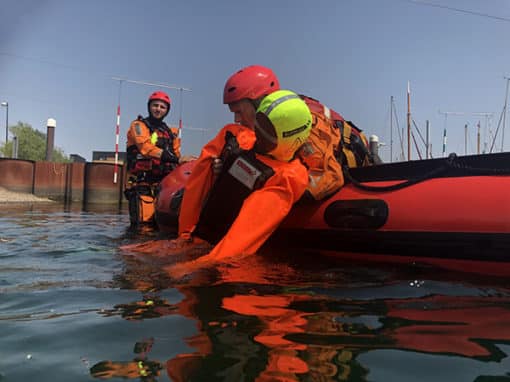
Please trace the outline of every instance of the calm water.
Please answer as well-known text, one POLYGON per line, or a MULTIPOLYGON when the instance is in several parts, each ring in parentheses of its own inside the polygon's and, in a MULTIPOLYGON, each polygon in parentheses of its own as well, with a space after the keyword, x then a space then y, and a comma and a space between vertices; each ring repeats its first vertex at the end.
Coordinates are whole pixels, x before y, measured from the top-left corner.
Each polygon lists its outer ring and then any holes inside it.
POLYGON ((510 381, 510 290, 505 279, 487 278, 416 265, 332 263, 314 253, 266 253, 227 267, 200 272, 180 282, 172 281, 157 261, 126 255, 118 249, 121 245, 154 239, 155 233, 135 235, 127 231, 128 219, 125 212, 61 207, 0 205, 0 381, 92 381, 101 379, 157 381, 510 381))

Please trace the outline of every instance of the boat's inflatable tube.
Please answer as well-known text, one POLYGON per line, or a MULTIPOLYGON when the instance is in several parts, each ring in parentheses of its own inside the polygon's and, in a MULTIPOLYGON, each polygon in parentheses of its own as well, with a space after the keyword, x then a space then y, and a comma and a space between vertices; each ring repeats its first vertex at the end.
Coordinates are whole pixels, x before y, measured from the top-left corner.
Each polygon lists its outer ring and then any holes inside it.
MULTIPOLYGON (((339 251, 355 251, 420 256, 461 258, 505 261, 510 258, 510 153, 461 157, 451 156, 447 158, 395 163, 348 170, 347 177, 349 181, 338 193, 321 202, 299 201, 271 239, 275 242, 282 241, 296 246, 339 251)), ((162 181, 156 207, 158 225, 167 230, 176 230, 183 187, 193 167, 193 161, 180 166, 162 181)))

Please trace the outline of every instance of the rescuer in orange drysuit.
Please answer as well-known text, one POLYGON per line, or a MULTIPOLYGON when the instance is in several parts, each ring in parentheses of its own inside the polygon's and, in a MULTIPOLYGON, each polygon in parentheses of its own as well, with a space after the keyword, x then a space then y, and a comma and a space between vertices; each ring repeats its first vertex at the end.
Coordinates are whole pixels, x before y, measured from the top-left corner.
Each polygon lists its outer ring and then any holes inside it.
MULTIPOLYGON (((294 158, 296 152, 309 137, 312 119, 309 109, 297 94, 284 90, 278 90, 263 98, 256 109, 254 128, 237 124, 226 125, 211 142, 204 147, 186 184, 179 217, 179 238, 173 241, 173 248, 181 248, 204 239, 217 245, 207 254, 193 261, 172 266, 167 270, 177 277, 203 266, 232 256, 252 254, 265 242, 287 215, 293 205, 303 194, 308 183, 307 170, 299 159, 294 158), (222 170, 217 175, 213 169, 212 163, 215 158, 221 158, 222 170)), ((273 86, 269 86, 265 90, 270 93, 273 86)))
POLYGON ((140 116, 130 124, 127 134, 127 161, 128 179, 125 194, 129 202, 130 219, 133 227, 141 223, 153 223, 154 207, 156 188, 162 178, 172 171, 179 162, 180 152, 180 141, 176 129, 170 129, 163 120, 169 112, 171 107, 170 97, 164 92, 156 91, 149 96, 148 103, 149 116, 145 118, 140 116))
MULTIPOLYGON (((312 115, 312 128, 306 144, 297 152, 297 156, 308 169, 309 181, 305 195, 309 200, 321 200, 331 195, 340 189, 344 183, 342 168, 336 157, 336 153, 340 144, 340 132, 334 123, 329 109, 324 106, 322 111, 310 108, 312 115)), ((253 127, 255 120, 255 111, 266 89, 279 89, 279 82, 273 71, 266 67, 258 65, 251 65, 240 70, 232 75, 225 84, 223 103, 228 105, 230 110, 234 113, 235 122, 246 126, 253 127)), ((306 101, 310 97, 300 96, 306 101)), ((215 167, 221 166, 218 160, 215 167)))

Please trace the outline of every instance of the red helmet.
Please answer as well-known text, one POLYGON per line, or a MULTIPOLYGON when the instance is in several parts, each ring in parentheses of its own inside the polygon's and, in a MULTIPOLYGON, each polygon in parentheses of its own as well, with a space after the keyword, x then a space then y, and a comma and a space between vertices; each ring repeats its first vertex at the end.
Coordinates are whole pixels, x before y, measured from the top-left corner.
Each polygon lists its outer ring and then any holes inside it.
POLYGON ((149 114, 150 115, 151 115, 150 106, 151 102, 155 100, 158 100, 163 102, 167 104, 168 108, 166 113, 165 114, 161 119, 165 118, 168 114, 170 110, 171 106, 171 100, 169 96, 165 92, 161 91, 154 91, 150 96, 148 100, 147 107, 149 114))
POLYGON ((273 92, 280 89, 279 81, 273 71, 266 67, 258 65, 253 65, 244 68, 233 74, 226 82, 224 89, 223 104, 229 104, 244 99, 256 100, 273 92))
POLYGON ((149 103, 154 100, 159 100, 164 102, 167 103, 168 107, 169 108, 170 108, 171 102, 169 95, 162 91, 155 91, 155 92, 151 94, 148 100, 149 103))

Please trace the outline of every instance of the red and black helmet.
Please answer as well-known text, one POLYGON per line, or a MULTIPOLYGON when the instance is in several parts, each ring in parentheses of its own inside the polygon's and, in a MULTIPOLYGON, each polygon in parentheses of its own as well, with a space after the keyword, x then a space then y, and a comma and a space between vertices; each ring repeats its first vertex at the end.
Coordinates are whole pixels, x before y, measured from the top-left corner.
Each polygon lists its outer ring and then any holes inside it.
POLYGON ((154 100, 159 100, 164 102, 167 103, 169 110, 171 105, 171 100, 169 96, 165 92, 161 91, 154 91, 150 96, 148 100, 149 103, 154 100))
POLYGON ((233 74, 227 81, 224 88, 223 103, 228 104, 244 99, 256 100, 273 92, 280 89, 280 87, 278 79, 272 70, 266 67, 258 65, 251 65, 240 70, 233 74))
POLYGON ((149 115, 151 115, 150 109, 150 105, 152 101, 158 100, 163 102, 167 104, 168 108, 167 112, 166 113, 163 117, 164 118, 169 113, 171 106, 171 100, 168 94, 162 91, 154 91, 149 97, 147 105, 149 115))

